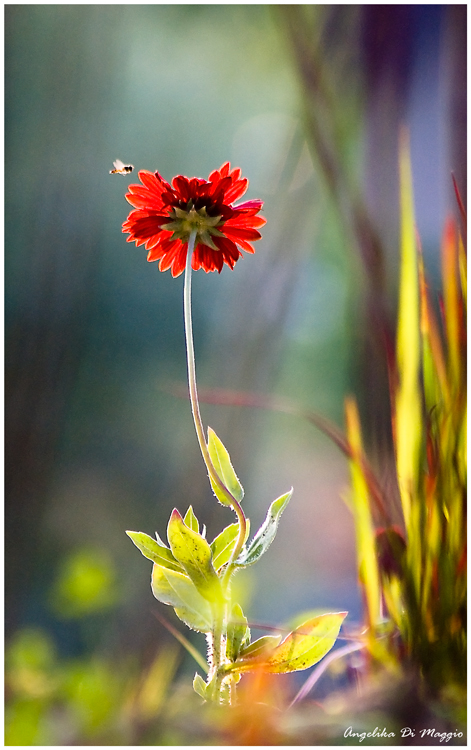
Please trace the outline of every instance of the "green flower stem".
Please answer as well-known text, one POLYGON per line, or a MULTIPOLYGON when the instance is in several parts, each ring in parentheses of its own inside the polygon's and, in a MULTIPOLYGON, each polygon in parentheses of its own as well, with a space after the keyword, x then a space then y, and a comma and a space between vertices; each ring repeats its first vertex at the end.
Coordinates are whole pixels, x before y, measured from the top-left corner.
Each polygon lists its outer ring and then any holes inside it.
MULTIPOLYGON (((200 449, 210 477, 212 481, 224 495, 238 517, 239 531, 238 539, 222 580, 224 595, 227 596, 230 577, 234 567, 234 562, 239 555, 245 541, 247 526, 245 515, 239 503, 221 480, 212 463, 205 437, 204 429, 201 417, 197 391, 191 308, 191 262, 195 244, 196 234, 194 230, 189 237, 185 271, 184 294, 184 316, 187 356, 189 391, 193 418, 200 449)), ((207 685, 211 684, 210 695, 211 699, 216 702, 221 702, 223 695, 223 682, 226 675, 225 669, 226 663, 227 607, 226 603, 215 607, 214 615, 214 626, 211 634, 212 646, 210 650, 209 671, 207 685)))
MULTIPOLYGON (((195 245, 196 231, 192 231, 188 241, 188 248, 185 271, 184 296, 184 316, 187 356, 189 389, 192 412, 200 449, 210 477, 225 496, 232 507, 238 518, 239 526, 239 537, 235 547, 227 571, 232 570, 232 564, 237 558, 245 541, 247 524, 245 516, 240 505, 221 480, 215 469, 210 457, 206 441, 200 412, 197 392, 195 362, 192 326, 191 303, 191 261, 195 245)), ((224 581, 228 580, 226 575, 224 581)))

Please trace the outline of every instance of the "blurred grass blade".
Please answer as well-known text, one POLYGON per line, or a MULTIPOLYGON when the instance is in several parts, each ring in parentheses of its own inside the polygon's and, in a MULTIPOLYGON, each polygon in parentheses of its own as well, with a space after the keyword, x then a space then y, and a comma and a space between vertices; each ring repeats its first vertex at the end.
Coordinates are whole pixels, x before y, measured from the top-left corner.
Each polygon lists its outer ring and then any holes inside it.
POLYGON ((403 511, 407 532, 411 531, 411 499, 415 496, 418 480, 419 460, 422 432, 421 400, 419 386, 420 352, 419 291, 411 171, 408 139, 404 131, 401 135, 399 161, 400 184, 401 240, 401 270, 400 275, 397 344, 398 387, 395 402, 395 438, 397 473, 403 511))
POLYGON ((459 266, 461 289, 462 297, 464 308, 464 316, 466 316, 467 306, 467 260, 466 253, 462 239, 460 235, 459 240, 459 266))
POLYGON ((450 395, 444 354, 438 325, 431 306, 426 282, 422 254, 418 255, 418 265, 420 296, 420 325, 422 345, 422 363, 425 401, 427 412, 443 400, 447 406, 450 402, 450 395))
POLYGON ((455 178, 452 173, 452 178, 455 194, 457 200, 458 206, 463 224, 463 226, 466 230, 467 224, 467 216, 465 207, 455 178))
POLYGON ((168 698, 168 692, 177 669, 179 656, 178 649, 175 644, 171 644, 164 649, 160 649, 156 657, 147 672, 142 683, 139 687, 138 691, 134 698, 135 710, 140 721, 145 722, 152 720, 162 711, 168 698))
POLYGON ((194 659, 206 674, 208 671, 208 667, 204 658, 194 646, 189 642, 187 638, 170 623, 164 616, 153 610, 154 615, 175 638, 194 659))
POLYGON ((446 222, 442 245, 442 261, 443 295, 444 312, 448 352, 448 369, 452 392, 457 393, 460 383, 461 360, 460 355, 460 305, 458 285, 458 247, 456 227, 452 219, 448 218, 446 222))
POLYGON ((353 398, 347 398, 345 405, 346 429, 351 457, 349 461, 352 487, 352 507, 355 524, 357 553, 359 576, 366 600, 368 617, 370 627, 373 631, 380 618, 380 587, 375 542, 375 534, 370 509, 370 495, 368 487, 368 483, 363 470, 363 455, 360 424, 357 407, 353 398))

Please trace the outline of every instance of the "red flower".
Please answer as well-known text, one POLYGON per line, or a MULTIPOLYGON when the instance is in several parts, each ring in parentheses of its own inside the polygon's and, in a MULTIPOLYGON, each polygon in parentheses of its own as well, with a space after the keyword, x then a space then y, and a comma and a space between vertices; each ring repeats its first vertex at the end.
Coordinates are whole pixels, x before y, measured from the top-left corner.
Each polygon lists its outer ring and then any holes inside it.
POLYGON ((190 233, 197 232, 192 260, 192 267, 195 271, 202 267, 206 272, 221 271, 225 262, 231 269, 242 255, 238 246, 247 252, 255 253, 250 243, 261 238, 258 228, 265 224, 266 220, 257 215, 263 206, 262 200, 251 200, 237 205, 233 203, 247 191, 248 180, 240 177, 241 169, 230 170, 230 163, 226 162, 219 170, 212 172, 207 180, 196 178, 190 179, 181 175, 174 177, 171 185, 164 180, 158 172, 139 171, 139 177, 143 185, 130 185, 126 198, 134 208, 123 225, 123 232, 129 233, 128 242, 136 241, 136 246, 144 244, 148 252, 147 261, 160 260, 159 269, 164 271, 170 268, 174 277, 180 275, 185 267, 190 233))

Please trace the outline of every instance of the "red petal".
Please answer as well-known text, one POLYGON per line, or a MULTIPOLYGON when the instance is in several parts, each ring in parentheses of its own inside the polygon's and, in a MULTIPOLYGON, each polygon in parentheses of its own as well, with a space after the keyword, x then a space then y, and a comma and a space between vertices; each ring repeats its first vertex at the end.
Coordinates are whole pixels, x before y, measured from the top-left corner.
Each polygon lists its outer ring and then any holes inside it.
POLYGON ((244 250, 249 253, 254 254, 255 250, 250 243, 240 238, 236 240, 237 244, 244 250))
POLYGON ((174 260, 171 270, 172 277, 176 278, 185 270, 188 247, 187 243, 181 245, 181 247, 174 260))
POLYGON ((159 235, 163 234, 161 233, 158 235, 154 235, 156 236, 152 237, 146 241, 145 246, 147 250, 150 250, 154 248, 158 245, 161 245, 163 237, 159 235))
POLYGON ((228 174, 229 176, 230 168, 230 162, 226 162, 221 166, 219 171, 221 175, 221 177, 226 177, 228 174))
POLYGON ((156 261, 161 259, 165 251, 163 249, 161 244, 159 244, 155 247, 150 249, 147 256, 147 261, 150 262, 156 261))
POLYGON ((241 175, 241 169, 239 168, 235 168, 231 173, 231 177, 233 180, 234 181, 239 180, 241 175))
MULTIPOLYGON (((139 178, 144 186, 155 196, 160 196, 162 192, 170 187, 157 173, 152 173, 146 170, 141 170, 138 174, 139 178)), ((134 186, 130 186, 130 190, 131 188, 134 186)))
POLYGON ((172 181, 172 184, 177 192, 180 199, 186 202, 193 196, 193 192, 191 188, 191 182, 185 177, 181 175, 175 176, 172 181))
POLYGON ((159 223, 155 221, 155 217, 143 217, 132 222, 130 230, 134 236, 140 239, 146 239, 161 232, 159 223))
POLYGON ((251 228, 260 227, 264 225, 267 221, 263 217, 257 216, 248 216, 243 214, 239 214, 234 216, 224 222, 224 226, 235 227, 240 227, 251 228))
POLYGON ((262 201, 258 199, 253 199, 237 205, 233 207, 235 209, 233 210, 248 209, 255 209, 260 210, 263 206, 263 201, 262 201))
POLYGON ((146 208, 158 210, 163 209, 164 205, 162 202, 161 197, 151 194, 145 187, 137 186, 129 186, 133 191, 125 196, 127 201, 135 208, 146 208))
POLYGON ((154 175, 159 185, 161 185, 165 189, 171 189, 171 187, 169 183, 162 177, 158 171, 154 171, 154 175))
POLYGON ((261 234, 255 229, 243 228, 239 227, 229 226, 226 223, 223 228, 223 231, 225 235, 235 239, 237 242, 238 238, 246 240, 256 240, 261 238, 261 234))
POLYGON ((244 178, 244 179, 236 181, 229 190, 226 191, 225 196, 225 202, 231 203, 244 195, 248 187, 248 180, 244 178))
POLYGON ((235 263, 241 255, 241 254, 235 243, 230 239, 226 237, 213 237, 214 241, 216 245, 223 254, 226 260, 226 256, 232 259, 235 263))
POLYGON ((168 250, 166 250, 160 261, 159 270, 163 272, 169 269, 173 263, 176 255, 181 246, 180 240, 175 240, 170 243, 168 250))
POLYGON ((226 190, 230 188, 231 182, 230 177, 225 177, 220 180, 215 182, 210 185, 208 190, 207 195, 212 196, 214 201, 220 200, 223 202, 228 203, 225 199, 225 194, 226 190))

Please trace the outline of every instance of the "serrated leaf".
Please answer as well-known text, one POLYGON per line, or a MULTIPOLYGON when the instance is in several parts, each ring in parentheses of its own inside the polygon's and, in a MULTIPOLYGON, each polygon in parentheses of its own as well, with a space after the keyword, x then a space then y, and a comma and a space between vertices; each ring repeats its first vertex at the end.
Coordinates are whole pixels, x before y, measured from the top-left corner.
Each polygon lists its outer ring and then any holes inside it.
POLYGON ((199 523, 194 513, 191 504, 187 511, 183 520, 186 526, 196 533, 199 533, 199 523))
POLYGON ((172 514, 168 526, 168 539, 173 555, 183 568, 203 597, 212 602, 220 602, 224 601, 221 585, 213 566, 211 549, 208 543, 203 537, 186 526, 179 512, 175 509, 172 514))
POLYGON ((212 630, 213 618, 210 604, 200 593, 187 575, 154 564, 151 583, 154 596, 161 602, 174 607, 177 616, 191 628, 200 632, 206 633, 212 630))
POLYGON ((250 638, 250 631, 248 627, 248 623, 239 604, 235 603, 232 608, 230 621, 228 625, 227 632, 226 655, 232 662, 237 659, 241 646, 245 639, 250 638))
POLYGON ((182 566, 177 561, 172 553, 160 540, 156 541, 153 538, 142 532, 126 531, 126 533, 135 545, 145 557, 155 563, 172 570, 183 572, 182 566))
POLYGON ((207 686, 205 682, 201 676, 197 673, 195 673, 193 684, 193 688, 196 693, 202 698, 206 701, 206 690, 207 686))
POLYGON ((273 673, 285 673, 302 670, 311 667, 322 659, 332 648, 338 636, 341 625, 347 614, 346 612, 321 615, 304 623, 286 637, 279 646, 272 651, 267 659, 263 659, 263 670, 273 673))
POLYGON ((286 507, 293 493, 293 488, 291 490, 278 498, 271 504, 264 522, 246 549, 242 551, 236 562, 236 565, 245 567, 254 563, 264 554, 276 536, 279 521, 282 513, 286 507))
MULTIPOLYGON (((208 449, 212 463, 219 477, 224 485, 239 503, 244 497, 244 490, 234 470, 227 450, 212 428, 208 427, 208 449)), ((220 490, 210 477, 212 488, 219 501, 224 505, 229 505, 228 501, 226 497, 220 490)))
POLYGON ((265 655, 279 645, 282 635, 265 635, 240 649, 240 659, 253 658, 259 659, 263 655, 265 655))

